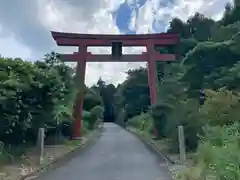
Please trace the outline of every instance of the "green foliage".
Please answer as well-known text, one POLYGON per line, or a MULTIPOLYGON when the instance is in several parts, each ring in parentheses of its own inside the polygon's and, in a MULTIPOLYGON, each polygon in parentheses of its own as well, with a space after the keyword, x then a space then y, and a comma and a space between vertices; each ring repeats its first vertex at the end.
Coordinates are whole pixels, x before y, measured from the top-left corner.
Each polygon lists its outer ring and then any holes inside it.
MULTIPOLYGON (((181 171, 175 175, 175 179, 180 180, 203 180, 202 176, 202 172, 200 168, 194 167, 189 167, 191 168, 187 168, 181 171)), ((213 179, 206 179, 205 177, 205 180, 215 180, 213 179)))
POLYGON ((226 26, 222 26, 219 24, 214 25, 214 27, 212 29, 212 34, 211 39, 216 42, 219 42, 232 39, 234 35, 238 33, 240 30, 240 21, 235 22, 234 24, 230 24, 226 26), (224 35, 224 36, 221 35, 225 34, 224 35))
POLYGON ((220 22, 222 25, 226 25, 233 24, 235 22, 240 20, 240 11, 239 2, 236 2, 239 0, 235 0, 234 3, 233 7, 231 4, 227 4, 225 8, 225 12, 223 17, 220 22))
POLYGON ((98 106, 93 107, 90 111, 89 115, 87 116, 86 120, 88 123, 89 130, 90 129, 92 129, 98 125, 100 124, 103 119, 103 114, 104 110, 102 106, 96 105, 98 106))
POLYGON ((11 145, 5 146, 3 142, 0 141, 0 166, 13 161, 16 159, 18 159, 23 156, 24 156, 27 146, 25 145, 24 144, 16 147, 17 146, 9 146, 11 145))
MULTIPOLYGON (((196 167, 190 168, 179 174, 177 178, 184 180, 191 179, 222 180, 229 179, 238 180, 240 171, 239 148, 239 100, 239 92, 240 88, 239 75, 240 68, 239 63, 240 56, 239 52, 240 46, 239 1, 236 0, 234 5, 227 5, 223 18, 219 21, 214 21, 198 13, 191 17, 185 22, 175 17, 170 23, 168 32, 175 32, 180 34, 181 40, 177 52, 180 58, 180 62, 172 64, 162 63, 157 63, 158 75, 158 100, 156 104, 150 108, 150 112, 146 107, 147 114, 151 115, 152 123, 157 128, 159 138, 166 138, 172 142, 171 150, 178 152, 178 136, 177 127, 183 124, 185 135, 185 143, 188 151, 197 151, 196 167), (200 105, 200 91, 204 91, 206 95, 206 99, 204 103, 200 105)), ((129 89, 134 89, 134 85, 138 86, 141 77, 140 73, 136 73, 134 81, 128 81, 133 79, 133 74, 128 74, 127 80, 119 86, 118 104, 118 108, 125 108, 128 114, 133 114, 126 118, 130 118, 127 124, 141 130, 145 121, 139 115, 141 111, 137 113, 134 112, 138 103, 138 108, 144 104, 139 100, 149 94, 146 92, 133 91, 136 93, 130 93, 129 89), (125 87, 128 93, 122 93, 125 87), (122 94, 123 98, 119 98, 122 94)), ((147 81, 144 80, 141 87, 147 86, 147 81)), ((146 70, 142 70, 145 74, 147 76, 146 70)), ((168 48, 163 49, 168 51, 168 48)))
POLYGON ((188 169, 185 171, 178 174, 178 179, 191 179, 190 177, 197 179, 216 179, 225 180, 229 179, 238 180, 240 177, 239 169, 240 159, 239 153, 240 147, 240 135, 239 112, 237 111, 239 102, 239 94, 234 94, 226 90, 222 89, 218 91, 207 90, 207 99, 203 106, 200 108, 199 115, 200 113, 199 119, 203 122, 202 127, 204 127, 203 136, 201 136, 201 140, 197 150, 197 156, 196 154, 197 162, 196 167, 188 169), (193 170, 195 172, 193 175, 193 170))
POLYGON ((146 132, 153 133, 153 120, 150 114, 148 113, 141 113, 141 114, 132 118, 128 120, 127 125, 146 132))
POLYGON ((202 118, 209 122, 207 123, 214 126, 218 125, 222 126, 223 125, 230 125, 237 121, 239 121, 239 109, 240 105, 239 98, 240 97, 238 94, 234 94, 229 91, 222 89, 221 88, 218 92, 209 90, 206 93, 208 97, 204 105, 201 109, 201 114, 202 118))
POLYGON ((178 144, 175 143, 178 141, 178 127, 179 125, 183 125, 184 129, 185 139, 186 149, 187 151, 191 151, 196 149, 198 145, 199 135, 202 134, 202 126, 204 123, 200 120, 199 115, 199 105, 197 101, 193 99, 189 99, 187 100, 178 102, 174 107, 174 110, 168 115, 168 119, 165 131, 166 131, 166 136, 171 139, 171 146, 172 144, 171 150, 175 152, 178 152, 178 144))
POLYGON ((126 113, 124 108, 119 109, 118 110, 116 106, 115 109, 115 113, 116 113, 115 117, 115 121, 118 125, 123 126, 125 126, 126 113))
POLYGON ((201 112, 205 118, 209 118, 210 124, 212 126, 206 126, 204 133, 205 136, 202 139, 200 146, 198 150, 199 166, 209 173, 211 175, 213 175, 219 179, 223 179, 226 177, 230 179, 239 179, 239 170, 240 158, 239 154, 240 146, 240 135, 239 112, 237 106, 239 106, 239 95, 235 95, 228 91, 222 90, 218 92, 208 92, 209 99, 206 104, 202 107, 201 112), (219 107, 217 102, 219 102, 219 107))
POLYGON ((203 138, 198 151, 198 156, 199 160, 197 166, 204 172, 204 176, 209 177, 215 177, 215 179, 225 180, 230 179, 236 180, 240 178, 240 170, 239 172, 240 164, 240 157, 239 153, 240 147, 240 127, 239 123, 232 124, 234 125, 219 127, 221 126, 214 127, 210 127, 205 130, 205 137, 203 138))
POLYGON ((12 156, 8 153, 4 147, 4 143, 0 141, 0 165, 2 165, 8 162, 12 159, 12 156))
POLYGON ((5 143, 15 144, 24 143, 27 141, 32 141, 36 136, 37 129, 51 120, 52 118, 55 105, 63 96, 66 92, 64 88, 64 84, 61 80, 61 76, 57 70, 50 67, 46 69, 40 68, 38 65, 25 62, 19 59, 0 59, 1 78, 1 88, 0 86, 1 96, 0 100, 1 102, 1 112, 0 139, 5 143))
MULTIPOLYGON (((180 45, 176 47, 156 47, 155 51, 168 52, 175 50, 180 60, 175 63, 157 63, 158 92, 157 103, 150 107, 147 68, 141 68, 128 71, 126 80, 116 88, 111 84, 107 85, 100 78, 96 86, 85 88, 83 127, 85 133, 92 129, 105 117, 110 118, 115 115, 119 124, 126 124, 142 131, 153 134, 156 126, 159 138, 166 138, 171 141, 171 150, 178 152, 178 136, 177 127, 182 124, 184 128, 187 151, 197 151, 197 165, 181 173, 178 178, 184 180, 190 179, 233 180, 240 180, 240 161, 239 152, 240 148, 239 101, 240 80, 239 76, 240 66, 239 62, 240 56, 240 18, 239 0, 235 0, 233 5, 227 5, 222 20, 215 21, 197 12, 185 22, 175 17, 170 23, 168 32, 180 33, 180 45), (206 101, 200 105, 199 98, 200 90, 206 91, 206 101)), ((7 147, 12 144, 17 145, 35 142, 37 129, 43 126, 49 129, 56 129, 60 127, 66 136, 72 134, 73 125, 72 108, 78 91, 74 88, 74 71, 59 61, 56 53, 51 53, 45 56, 45 61, 31 63, 25 62, 20 59, 10 59, 0 58, 0 139, 7 147)), ((0 148, 0 161, 8 156, 4 148, 0 148)))
MULTIPOLYGON (((19 59, 0 58, 0 111, 1 115, 0 126, 0 140, 4 143, 5 147, 15 147, 9 149, 16 149, 16 146, 21 146, 25 144, 35 144, 36 142, 38 130, 41 126, 45 128, 47 137, 55 135, 59 129, 64 136, 71 137, 73 133, 74 120, 72 114, 76 96, 78 91, 74 85, 74 70, 58 60, 56 53, 53 52, 46 55, 44 61, 37 61, 33 63, 24 61, 19 59)), ((98 105, 102 104, 100 95, 91 88, 87 88, 85 101, 87 111, 98 105)))
POLYGON ((162 138, 162 137, 166 137, 166 131, 165 133, 167 123, 168 121, 168 117, 167 115, 172 108, 170 105, 166 104, 158 104, 152 107, 150 113, 151 111, 151 115, 154 121, 154 125, 157 129, 158 133, 158 136, 162 138))
POLYGON ((170 22, 170 26, 168 30, 168 32, 170 32, 179 33, 182 38, 194 38, 200 41, 208 40, 208 39, 210 36, 211 28, 214 23, 215 22, 211 19, 206 18, 205 16, 199 13, 196 13, 196 14, 188 19, 187 22, 184 22, 177 18, 175 18, 170 22))
POLYGON ((135 116, 147 111, 150 104, 149 93, 148 81, 147 76, 147 72, 145 68, 141 68, 134 70, 130 70, 127 72, 128 76, 126 81, 118 87, 118 88, 115 95, 115 101, 116 107, 120 109, 123 107, 125 110, 125 114, 127 119, 135 116))
POLYGON ((112 122, 114 119, 115 114, 115 110, 116 110, 114 106, 114 95, 116 91, 116 89, 114 85, 112 84, 106 84, 100 77, 96 85, 94 85, 93 88, 97 90, 97 91, 100 95, 102 98, 102 103, 104 107, 104 113, 103 111, 104 121, 112 122))
POLYGON ((93 88, 95 87, 90 87, 92 88, 88 88, 86 94, 85 92, 84 101, 84 109, 88 111, 90 111, 94 106, 98 105, 102 105, 102 97, 101 97, 99 92, 96 91, 98 90, 93 88))

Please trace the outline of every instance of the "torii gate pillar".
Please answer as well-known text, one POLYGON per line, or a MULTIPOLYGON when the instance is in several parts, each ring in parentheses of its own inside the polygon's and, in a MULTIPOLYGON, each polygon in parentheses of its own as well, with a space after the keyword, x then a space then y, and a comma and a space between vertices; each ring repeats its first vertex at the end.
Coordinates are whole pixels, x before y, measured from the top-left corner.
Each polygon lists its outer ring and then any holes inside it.
POLYGON ((84 97, 85 87, 85 78, 87 54, 87 47, 85 46, 80 46, 78 49, 79 54, 81 51, 82 55, 82 60, 77 62, 76 71, 75 81, 79 90, 79 91, 76 98, 74 110, 73 115, 75 119, 75 121, 73 139, 77 139, 81 137, 82 133, 81 131, 82 129, 82 124, 83 110, 82 112, 83 106, 84 97))
MULTIPOLYGON (((164 46, 177 44, 179 40, 179 36, 176 34, 163 33, 157 34, 128 35, 104 35, 82 34, 68 33, 52 32, 53 37, 59 46, 75 46, 79 47, 79 51, 73 54, 68 54, 60 55, 61 60, 71 62, 77 62, 76 78, 76 82, 79 89, 79 92, 76 99, 74 111, 73 115, 75 119, 75 124, 73 138, 76 139, 81 137, 82 121, 82 114, 84 94, 84 83, 86 66, 86 62, 128 62, 147 62, 148 66, 148 80, 150 92, 150 101, 151 105, 155 104, 157 100, 157 84, 156 80, 157 76, 156 69, 156 61, 175 61, 175 54, 161 54, 155 51, 154 46, 157 45, 164 46), (121 49, 116 49, 112 55, 94 55, 87 51, 88 46, 113 46, 114 43, 115 48, 122 48, 122 46, 145 46, 148 51, 139 55, 122 55, 121 49)), ((157 129, 155 127, 155 135, 157 138, 158 134, 157 129)))
POLYGON ((150 101, 151 105, 155 104, 157 100, 157 84, 156 80, 157 76, 156 69, 156 59, 153 59, 154 55, 154 47, 150 40, 147 45, 147 51, 148 57, 147 61, 148 75, 148 79, 150 94, 150 101))

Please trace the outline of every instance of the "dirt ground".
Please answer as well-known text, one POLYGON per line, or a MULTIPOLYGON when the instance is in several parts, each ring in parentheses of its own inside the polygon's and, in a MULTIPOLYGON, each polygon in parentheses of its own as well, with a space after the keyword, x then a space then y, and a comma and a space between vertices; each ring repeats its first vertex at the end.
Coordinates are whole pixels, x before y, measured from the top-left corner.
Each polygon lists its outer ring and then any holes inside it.
POLYGON ((34 148, 28 149, 26 155, 22 157, 19 161, 0 167, 0 180, 17 180, 26 175, 47 164, 52 163, 50 162, 65 155, 71 151, 78 147, 86 141, 86 138, 81 139, 83 140, 79 140, 69 141, 62 145, 58 145, 46 146, 44 148, 44 158, 40 166, 40 157, 39 155, 34 148))

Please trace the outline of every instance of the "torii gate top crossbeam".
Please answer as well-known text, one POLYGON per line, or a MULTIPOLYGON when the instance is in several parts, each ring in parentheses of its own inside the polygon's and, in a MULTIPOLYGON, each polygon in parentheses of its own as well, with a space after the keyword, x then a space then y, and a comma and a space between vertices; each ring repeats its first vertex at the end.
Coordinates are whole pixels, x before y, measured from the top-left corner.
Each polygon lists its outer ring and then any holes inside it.
POLYGON ((179 40, 179 35, 171 33, 148 34, 130 35, 109 35, 91 34, 87 34, 67 33, 57 32, 51 31, 52 36, 56 42, 58 46, 77 46, 81 45, 88 46, 111 46, 112 42, 117 41, 121 41, 123 46, 146 46, 148 42, 147 41, 147 40, 151 40, 151 44, 158 45, 170 45, 177 44, 179 40))

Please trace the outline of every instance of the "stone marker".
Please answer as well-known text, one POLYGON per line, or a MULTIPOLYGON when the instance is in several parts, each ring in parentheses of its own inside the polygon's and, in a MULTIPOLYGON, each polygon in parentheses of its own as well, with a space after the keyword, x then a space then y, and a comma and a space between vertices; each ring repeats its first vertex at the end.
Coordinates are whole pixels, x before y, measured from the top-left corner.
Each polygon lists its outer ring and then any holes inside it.
POLYGON ((183 164, 184 164, 186 160, 186 156, 185 143, 184 131, 184 127, 181 125, 182 126, 178 126, 178 131, 179 145, 180 159, 180 163, 183 164))
POLYGON ((40 148, 39 146, 40 150, 40 164, 44 163, 43 162, 44 156, 44 136, 45 136, 44 132, 44 128, 40 128, 39 131, 39 142, 40 148))

